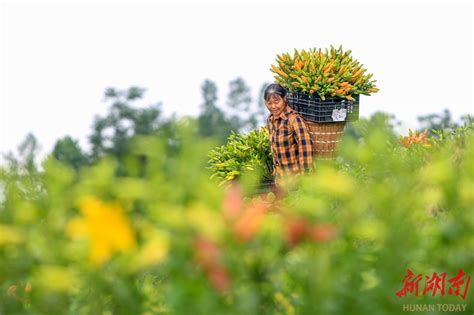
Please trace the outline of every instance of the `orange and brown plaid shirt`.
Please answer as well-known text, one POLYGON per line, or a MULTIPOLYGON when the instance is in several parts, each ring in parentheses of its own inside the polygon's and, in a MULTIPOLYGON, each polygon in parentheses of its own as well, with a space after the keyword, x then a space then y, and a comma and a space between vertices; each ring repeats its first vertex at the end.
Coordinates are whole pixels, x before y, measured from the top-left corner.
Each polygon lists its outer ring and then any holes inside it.
POLYGON ((281 175, 283 171, 289 171, 292 173, 302 174, 303 172, 312 168, 312 141, 308 130, 301 116, 295 112, 288 106, 277 118, 271 113, 267 120, 267 125, 269 132, 269 136, 276 176, 281 175))

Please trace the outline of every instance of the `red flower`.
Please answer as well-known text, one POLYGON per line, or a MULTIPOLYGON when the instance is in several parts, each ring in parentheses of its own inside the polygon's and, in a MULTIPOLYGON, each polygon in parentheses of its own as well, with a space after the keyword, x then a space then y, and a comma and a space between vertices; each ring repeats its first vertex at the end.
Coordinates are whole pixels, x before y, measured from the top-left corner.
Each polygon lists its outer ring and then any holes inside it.
POLYGON ((327 241, 335 238, 337 231, 333 224, 326 223, 322 223, 320 224, 316 224, 311 227, 309 231, 309 237, 314 241, 318 242, 327 241))
POLYGON ((230 286, 230 278, 227 271, 224 267, 217 265, 212 268, 212 269, 208 271, 207 275, 209 280, 216 290, 221 291, 221 292, 227 290, 230 286))
POLYGON ((287 220, 286 229, 286 239, 288 244, 292 247, 298 244, 299 243, 306 237, 308 230, 310 227, 309 223, 303 218, 292 218, 287 220))
POLYGON ((218 263, 218 260, 220 256, 220 248, 215 243, 210 240, 203 237, 197 237, 194 244, 196 251, 195 257, 197 264, 201 266, 206 269, 206 268, 210 268, 214 265, 218 263))
POLYGON ((202 268, 206 274, 208 279, 213 286, 216 290, 221 291, 227 290, 230 286, 230 277, 226 269, 220 261, 221 255, 221 250, 217 244, 210 240, 203 237, 197 237, 194 243, 195 251, 196 249, 195 258, 198 266, 202 268))
POLYGON ((240 214, 242 210, 243 202, 243 194, 242 190, 238 184, 232 183, 231 187, 227 191, 223 200, 222 207, 224 218, 230 221, 235 220, 240 214))

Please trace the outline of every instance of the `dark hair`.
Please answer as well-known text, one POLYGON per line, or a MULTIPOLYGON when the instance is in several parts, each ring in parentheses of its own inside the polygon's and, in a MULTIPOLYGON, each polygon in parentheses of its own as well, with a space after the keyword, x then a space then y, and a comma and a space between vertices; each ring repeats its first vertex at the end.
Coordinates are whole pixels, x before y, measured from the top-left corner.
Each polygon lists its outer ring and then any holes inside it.
POLYGON ((274 83, 267 86, 264 92, 264 100, 267 101, 273 95, 277 95, 284 99, 287 93, 287 90, 279 84, 274 83))

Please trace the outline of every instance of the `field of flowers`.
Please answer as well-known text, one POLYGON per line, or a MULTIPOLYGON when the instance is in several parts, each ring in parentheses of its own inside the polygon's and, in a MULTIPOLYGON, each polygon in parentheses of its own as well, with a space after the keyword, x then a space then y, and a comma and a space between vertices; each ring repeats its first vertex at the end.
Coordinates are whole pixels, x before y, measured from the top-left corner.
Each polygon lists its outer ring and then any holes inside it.
MULTIPOLYGON (((363 141, 345 138, 335 161, 317 161, 315 172, 289 182, 283 191, 255 194, 253 190, 260 180, 258 171, 251 171, 228 187, 210 179, 207 167, 208 153, 214 146, 214 142, 195 138, 193 125, 183 122, 180 129, 179 144, 172 147, 165 140, 155 137, 137 137, 126 159, 127 176, 116 176, 117 161, 110 156, 78 172, 50 157, 42 162, 42 172, 30 172, 18 166, 0 168, 0 315, 41 314, 177 314, 181 315, 238 314, 303 314, 405 314, 404 305, 441 304, 465 305, 464 314, 474 313, 474 283, 467 282, 474 273, 474 134, 470 125, 451 132, 441 130, 437 137, 429 138, 424 134, 412 134, 401 141, 382 124, 365 125, 361 130, 363 141), (440 282, 429 282, 443 273, 447 275, 441 292, 440 282), (406 277, 409 270, 423 278, 406 277)), ((429 312, 420 311, 416 314, 444 314, 443 309, 429 312)))

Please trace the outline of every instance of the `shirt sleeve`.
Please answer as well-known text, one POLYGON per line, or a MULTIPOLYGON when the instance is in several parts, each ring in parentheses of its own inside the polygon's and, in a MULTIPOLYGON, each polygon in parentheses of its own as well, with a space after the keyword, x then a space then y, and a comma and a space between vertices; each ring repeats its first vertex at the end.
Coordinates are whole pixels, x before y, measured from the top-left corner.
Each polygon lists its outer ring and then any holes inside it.
POLYGON ((295 115, 292 125, 295 133, 295 139, 297 143, 298 147, 299 157, 299 165, 301 171, 307 171, 312 169, 313 157, 312 146, 312 142, 310 134, 307 127, 302 119, 299 115, 295 115))

